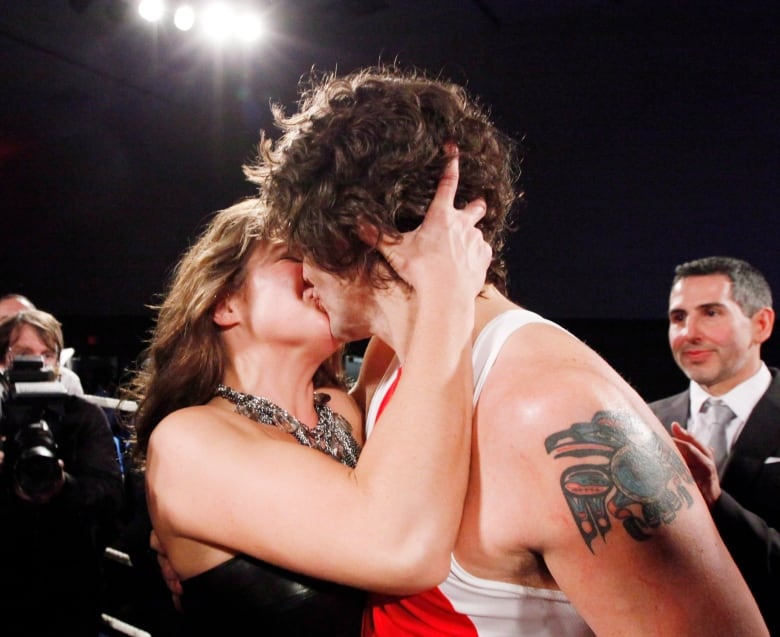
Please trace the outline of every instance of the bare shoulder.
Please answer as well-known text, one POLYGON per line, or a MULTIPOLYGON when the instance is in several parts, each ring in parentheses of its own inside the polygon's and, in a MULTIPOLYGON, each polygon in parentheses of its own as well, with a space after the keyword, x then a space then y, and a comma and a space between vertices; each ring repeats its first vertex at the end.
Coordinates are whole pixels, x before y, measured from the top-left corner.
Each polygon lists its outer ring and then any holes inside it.
POLYGON ((529 325, 517 331, 507 342, 492 369, 477 408, 477 425, 480 483, 493 485, 479 493, 481 528, 498 529, 490 539, 504 557, 527 552, 540 556, 552 576, 597 634, 699 634, 701 624, 712 628, 712 634, 744 634, 716 631, 721 624, 732 630, 735 603, 745 608, 745 588, 716 531, 698 489, 668 434, 636 392, 597 353, 564 331, 550 325, 529 325), (714 594, 729 611, 715 616, 714 594), (659 619, 657 608, 676 609, 659 619), (681 606, 679 590, 686 590, 686 601, 681 606), (696 603, 688 602, 695 590, 696 603))
POLYGON ((270 426, 262 426, 229 410, 207 404, 183 408, 171 413, 158 424, 150 437, 147 458, 147 483, 156 482, 160 485, 164 481, 173 494, 173 487, 190 490, 191 486, 213 478, 213 474, 227 471, 226 465, 238 466, 239 459, 251 454, 259 460, 267 453, 274 453, 269 447, 272 443, 287 438, 283 431, 270 426))
POLYGON ((173 446, 179 446, 186 440, 196 441, 210 430, 221 420, 219 411, 208 405, 199 405, 180 409, 171 413, 158 423, 151 435, 149 444, 150 453, 173 446))
POLYGON ((195 487, 204 477, 205 472, 199 473, 194 467, 213 467, 215 463, 215 449, 225 437, 225 432, 230 430, 218 410, 207 405, 201 405, 184 408, 171 413, 158 423, 151 435, 147 452, 146 483, 148 489, 178 498, 180 489, 188 490, 195 487))
POLYGON ((575 542, 588 552, 595 550, 597 541, 618 540, 643 541, 659 531, 696 503, 696 488, 670 437, 634 390, 598 354, 569 334, 548 324, 523 327, 508 341, 495 364, 478 406, 480 436, 485 439, 483 448, 500 459, 498 466, 533 466, 533 470, 509 476, 525 498, 549 520, 567 523, 531 526, 524 530, 524 538, 540 550, 553 544, 575 542), (513 452, 514 460, 505 456, 513 452))
POLYGON ((603 410, 632 410, 655 425, 655 419, 639 395, 598 353, 571 334, 558 327, 542 323, 528 325, 518 330, 509 338, 499 354, 485 389, 486 398, 492 398, 495 405, 501 404, 512 410, 519 410, 519 415, 545 413, 548 417, 534 422, 545 432, 555 422, 574 418, 581 419, 603 410))

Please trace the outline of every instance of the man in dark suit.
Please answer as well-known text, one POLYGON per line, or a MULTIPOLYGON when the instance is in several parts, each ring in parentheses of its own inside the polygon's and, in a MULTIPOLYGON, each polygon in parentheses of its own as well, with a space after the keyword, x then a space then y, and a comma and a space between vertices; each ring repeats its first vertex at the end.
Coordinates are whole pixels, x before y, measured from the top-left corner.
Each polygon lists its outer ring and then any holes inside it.
POLYGON ((771 336, 774 320, 770 288, 764 276, 753 266, 743 261, 727 257, 706 257, 677 266, 669 299, 669 342, 675 361, 690 380, 689 388, 681 393, 649 404, 655 414, 673 434, 711 510, 716 525, 753 593, 773 636, 780 636, 780 457, 780 372, 761 361, 761 345, 771 336), (725 414, 722 418, 714 418, 715 411, 725 414))

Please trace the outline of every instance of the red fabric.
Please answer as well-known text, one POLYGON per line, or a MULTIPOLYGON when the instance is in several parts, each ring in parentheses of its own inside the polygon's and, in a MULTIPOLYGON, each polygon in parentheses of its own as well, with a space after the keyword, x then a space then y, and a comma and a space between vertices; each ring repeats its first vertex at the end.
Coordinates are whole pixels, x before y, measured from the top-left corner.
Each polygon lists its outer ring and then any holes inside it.
POLYGON ((396 374, 395 378, 383 397, 382 401, 378 410, 376 419, 377 423, 382 414, 389 401, 393 395, 400 380, 403 368, 399 367, 396 374))
POLYGON ((406 597, 372 595, 363 618, 362 636, 367 637, 478 637, 477 629, 468 617, 457 612, 450 602, 437 587, 423 593, 406 597))

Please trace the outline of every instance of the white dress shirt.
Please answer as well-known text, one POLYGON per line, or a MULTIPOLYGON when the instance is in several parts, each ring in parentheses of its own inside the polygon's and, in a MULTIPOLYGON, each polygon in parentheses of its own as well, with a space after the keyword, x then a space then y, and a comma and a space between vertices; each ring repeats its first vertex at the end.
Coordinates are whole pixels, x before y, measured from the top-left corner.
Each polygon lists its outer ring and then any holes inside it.
MULTIPOLYGON (((763 361, 758 371, 751 377, 735 387, 725 394, 717 397, 725 403, 736 415, 726 427, 726 433, 729 451, 732 449, 754 407, 767 390, 772 380, 771 373, 763 361)), ((697 383, 690 381, 690 410, 687 427, 691 434, 700 440, 709 440, 711 436, 708 426, 701 417, 701 407, 707 398, 716 398, 709 394, 697 383)))

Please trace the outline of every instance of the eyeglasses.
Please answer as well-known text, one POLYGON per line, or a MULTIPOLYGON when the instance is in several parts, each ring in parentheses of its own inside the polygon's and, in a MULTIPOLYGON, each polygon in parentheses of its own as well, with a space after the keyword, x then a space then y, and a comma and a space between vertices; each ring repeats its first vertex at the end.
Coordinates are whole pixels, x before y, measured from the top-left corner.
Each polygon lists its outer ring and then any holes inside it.
POLYGON ((16 348, 10 347, 6 353, 6 365, 10 366, 14 358, 25 356, 35 357, 39 357, 43 359, 44 366, 55 368, 59 365, 59 357, 56 352, 49 350, 45 350, 42 352, 34 351, 29 348, 16 348))

